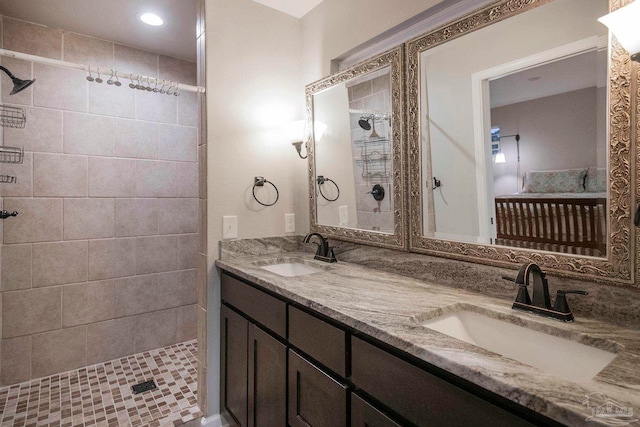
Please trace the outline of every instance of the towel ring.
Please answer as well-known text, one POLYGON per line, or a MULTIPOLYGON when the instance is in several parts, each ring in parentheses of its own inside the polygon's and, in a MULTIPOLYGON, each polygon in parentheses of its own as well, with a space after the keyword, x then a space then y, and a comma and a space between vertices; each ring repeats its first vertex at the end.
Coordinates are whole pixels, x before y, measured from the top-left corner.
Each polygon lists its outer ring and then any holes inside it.
POLYGON ((253 197, 260 205, 268 207, 276 204, 279 199, 279 192, 277 188, 274 184, 263 177, 256 176, 254 179, 254 184, 252 188, 252 193, 253 197), (276 193, 276 197, 274 201, 270 204, 261 202, 256 196, 255 191, 256 187, 263 187, 265 183, 270 184, 274 188, 276 193))
POLYGON ((317 185, 318 183, 318 188, 319 192, 324 199, 330 202, 336 201, 340 196, 340 190, 336 182, 329 178, 319 175, 316 179, 317 185), (322 185, 326 182, 331 182, 335 186, 337 191, 337 195, 335 198, 331 199, 326 197, 322 191, 322 185))

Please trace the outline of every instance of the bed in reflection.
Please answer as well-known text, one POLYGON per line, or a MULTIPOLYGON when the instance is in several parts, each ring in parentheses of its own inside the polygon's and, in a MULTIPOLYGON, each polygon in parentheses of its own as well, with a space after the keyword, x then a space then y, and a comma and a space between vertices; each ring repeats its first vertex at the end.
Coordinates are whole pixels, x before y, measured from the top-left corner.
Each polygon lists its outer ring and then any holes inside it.
POLYGON ((606 168, 595 168, 546 171, 526 171, 524 178, 523 192, 495 197, 496 227, 496 243, 501 245, 603 257, 606 253, 607 231, 607 220, 606 168))

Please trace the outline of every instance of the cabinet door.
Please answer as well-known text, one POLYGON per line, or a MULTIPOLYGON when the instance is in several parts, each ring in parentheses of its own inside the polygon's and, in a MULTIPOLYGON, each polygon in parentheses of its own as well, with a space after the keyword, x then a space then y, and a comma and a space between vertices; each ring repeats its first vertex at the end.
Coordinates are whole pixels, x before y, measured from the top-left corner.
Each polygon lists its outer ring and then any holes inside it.
POLYGON ((398 424, 374 407, 353 393, 351 395, 351 427, 400 427, 400 424, 398 424))
POLYGON ((221 376, 221 394, 223 406, 240 426, 247 426, 247 402, 248 380, 247 376, 248 324, 247 320, 226 306, 222 306, 221 313, 221 355, 222 359, 221 376))
POLYGON ((289 425, 293 427, 337 427, 346 426, 346 418, 347 388, 311 364, 293 351, 289 349, 289 373, 288 377, 289 385, 288 397, 289 417, 289 425))
POLYGON ((287 351, 285 346, 253 324, 249 324, 249 355, 248 359, 249 381, 249 391, 248 426, 253 427, 281 427, 286 425, 286 365, 287 351))

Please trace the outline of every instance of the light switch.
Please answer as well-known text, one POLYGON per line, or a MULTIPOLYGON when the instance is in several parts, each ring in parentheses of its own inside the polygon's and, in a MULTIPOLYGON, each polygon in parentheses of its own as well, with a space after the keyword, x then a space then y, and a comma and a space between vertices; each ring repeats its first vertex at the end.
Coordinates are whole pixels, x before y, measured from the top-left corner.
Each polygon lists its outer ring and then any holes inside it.
POLYGON ((223 239, 232 239, 237 238, 238 234, 237 216, 223 216, 223 239))
POLYGON ((289 233, 291 232, 295 232, 295 214, 291 213, 289 214, 285 214, 285 232, 289 233))
POLYGON ((342 205, 344 206, 339 206, 339 226, 342 227, 348 227, 349 220, 348 207, 347 205, 342 205))

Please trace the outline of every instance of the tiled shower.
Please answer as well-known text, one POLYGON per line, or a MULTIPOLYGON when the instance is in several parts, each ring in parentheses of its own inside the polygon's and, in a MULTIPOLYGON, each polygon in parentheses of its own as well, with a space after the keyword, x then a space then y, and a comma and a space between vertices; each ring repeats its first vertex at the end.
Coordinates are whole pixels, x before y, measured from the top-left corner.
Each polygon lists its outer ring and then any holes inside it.
POLYGON ((196 85, 196 64, 94 38, 3 16, 2 21, 2 49, 96 67, 90 75, 82 71, 3 57, 0 63, 21 79, 36 78, 36 84, 10 97, 11 80, 1 75, 2 104, 24 108, 27 117, 24 128, 2 128, 2 145, 25 148, 22 164, 0 163, 0 175, 15 176, 16 183, 0 185, 1 209, 20 213, 2 221, 0 293, 0 395, 4 387, 99 364, 185 343, 195 349, 197 315, 196 296, 196 277, 200 239, 198 233, 198 151, 199 99, 196 93, 183 92, 176 96, 129 88, 130 81, 120 78, 120 86, 115 85, 110 69, 196 85))

